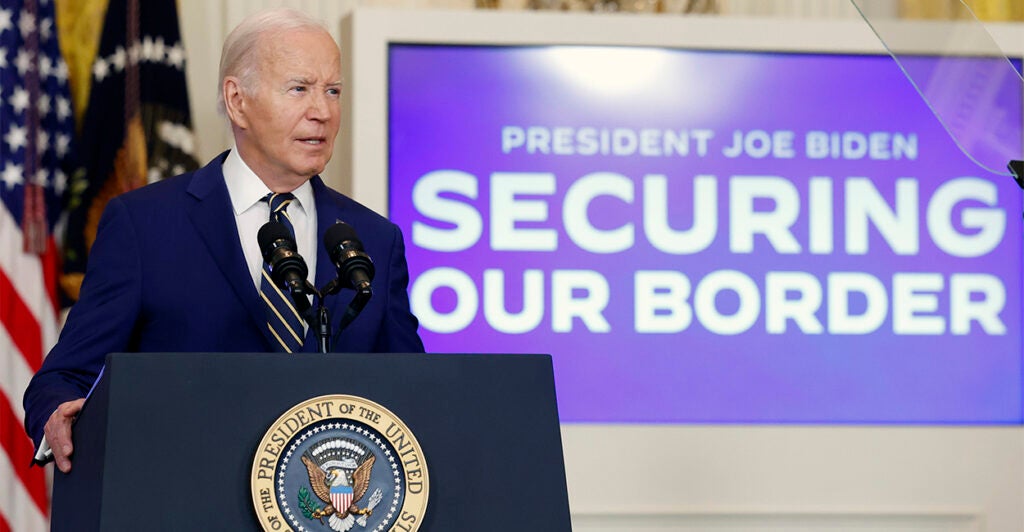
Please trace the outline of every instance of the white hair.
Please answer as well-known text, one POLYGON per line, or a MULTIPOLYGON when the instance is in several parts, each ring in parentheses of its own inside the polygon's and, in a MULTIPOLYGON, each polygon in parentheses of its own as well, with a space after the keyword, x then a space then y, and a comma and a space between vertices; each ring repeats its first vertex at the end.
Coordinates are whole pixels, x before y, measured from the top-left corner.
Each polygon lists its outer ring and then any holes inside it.
POLYGON ((229 33, 223 45, 219 70, 219 85, 217 95, 217 107, 222 114, 226 111, 223 93, 223 84, 226 77, 231 76, 239 78, 241 90, 250 91, 254 88, 259 64, 264 60, 265 51, 261 45, 264 39, 271 43, 274 36, 293 30, 311 30, 329 33, 322 21, 316 19, 301 11, 289 8, 274 8, 255 13, 247 17, 229 33))

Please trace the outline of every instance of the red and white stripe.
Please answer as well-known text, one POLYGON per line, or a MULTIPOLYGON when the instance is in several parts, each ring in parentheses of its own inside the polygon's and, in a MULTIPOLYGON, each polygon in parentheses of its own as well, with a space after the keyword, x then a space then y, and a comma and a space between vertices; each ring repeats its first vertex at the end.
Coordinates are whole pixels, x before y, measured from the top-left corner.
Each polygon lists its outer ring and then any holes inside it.
POLYGON ((25 435, 22 423, 24 414, 21 402, 24 391, 33 373, 38 370, 46 353, 56 340, 58 330, 56 290, 57 260, 56 247, 52 237, 48 239, 46 252, 42 256, 25 252, 21 230, 9 211, 0 202, 0 532, 41 532, 48 529, 49 504, 46 478, 43 468, 29 467, 33 452, 32 441, 25 435))
POLYGON ((340 492, 330 491, 330 500, 335 509, 338 514, 344 514, 352 504, 353 495, 352 491, 339 493, 340 492))

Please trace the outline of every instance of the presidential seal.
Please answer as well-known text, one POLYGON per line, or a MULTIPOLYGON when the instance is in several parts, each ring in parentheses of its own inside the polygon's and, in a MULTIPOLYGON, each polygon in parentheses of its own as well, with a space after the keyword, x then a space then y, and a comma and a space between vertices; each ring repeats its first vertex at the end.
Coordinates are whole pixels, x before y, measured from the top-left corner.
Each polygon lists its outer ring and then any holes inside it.
POLYGON ((426 509, 429 483, 427 468, 420 445, 406 425, 389 410, 367 399, 348 395, 327 395, 310 399, 285 412, 268 430, 257 448, 251 472, 252 497, 258 520, 266 531, 343 532, 351 530, 381 532, 392 530, 411 532, 419 529, 426 509))

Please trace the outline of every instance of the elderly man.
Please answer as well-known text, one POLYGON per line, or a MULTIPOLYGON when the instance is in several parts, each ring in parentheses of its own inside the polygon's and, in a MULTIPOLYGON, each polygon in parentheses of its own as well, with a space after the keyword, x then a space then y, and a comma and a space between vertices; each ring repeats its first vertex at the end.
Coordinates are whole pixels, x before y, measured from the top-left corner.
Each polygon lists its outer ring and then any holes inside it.
MULTIPOLYGON (((26 429, 38 446, 44 434, 60 471, 70 471, 71 425, 109 352, 215 352, 316 351, 315 333, 300 320, 284 290, 270 282, 257 239, 258 230, 269 220, 278 221, 295 236, 298 251, 308 264, 310 282, 319 288, 336 277, 335 266, 320 242, 327 228, 342 220, 357 231, 376 266, 373 298, 358 317, 341 335, 335 350, 351 352, 423 352, 416 319, 410 312, 407 291, 408 277, 402 235, 396 226, 353 200, 326 187, 318 175, 330 159, 340 120, 341 73, 339 47, 320 23, 295 10, 275 9, 247 18, 228 36, 222 51, 219 100, 232 126, 235 146, 201 169, 113 198, 104 213, 92 251, 80 299, 73 308, 59 340, 25 392, 26 429)), ((341 316, 352 296, 345 293, 328 300, 333 316, 341 316)))

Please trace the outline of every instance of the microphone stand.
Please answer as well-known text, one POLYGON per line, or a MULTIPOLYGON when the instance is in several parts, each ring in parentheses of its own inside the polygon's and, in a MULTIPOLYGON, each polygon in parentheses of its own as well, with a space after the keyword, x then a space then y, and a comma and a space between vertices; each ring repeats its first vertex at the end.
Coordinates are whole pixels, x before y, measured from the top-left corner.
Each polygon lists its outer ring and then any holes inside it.
POLYGON ((306 289, 314 295, 317 303, 315 314, 313 309, 307 309, 303 316, 308 326, 312 328, 317 339, 318 349, 318 353, 329 353, 331 348, 331 328, 328 308, 325 306, 325 296, 327 292, 318 291, 312 284, 307 281, 306 289))
POLYGON ((324 304, 322 297, 318 306, 317 313, 316 333, 318 340, 318 353, 329 353, 331 348, 331 338, 332 340, 329 312, 327 308, 324 304))

